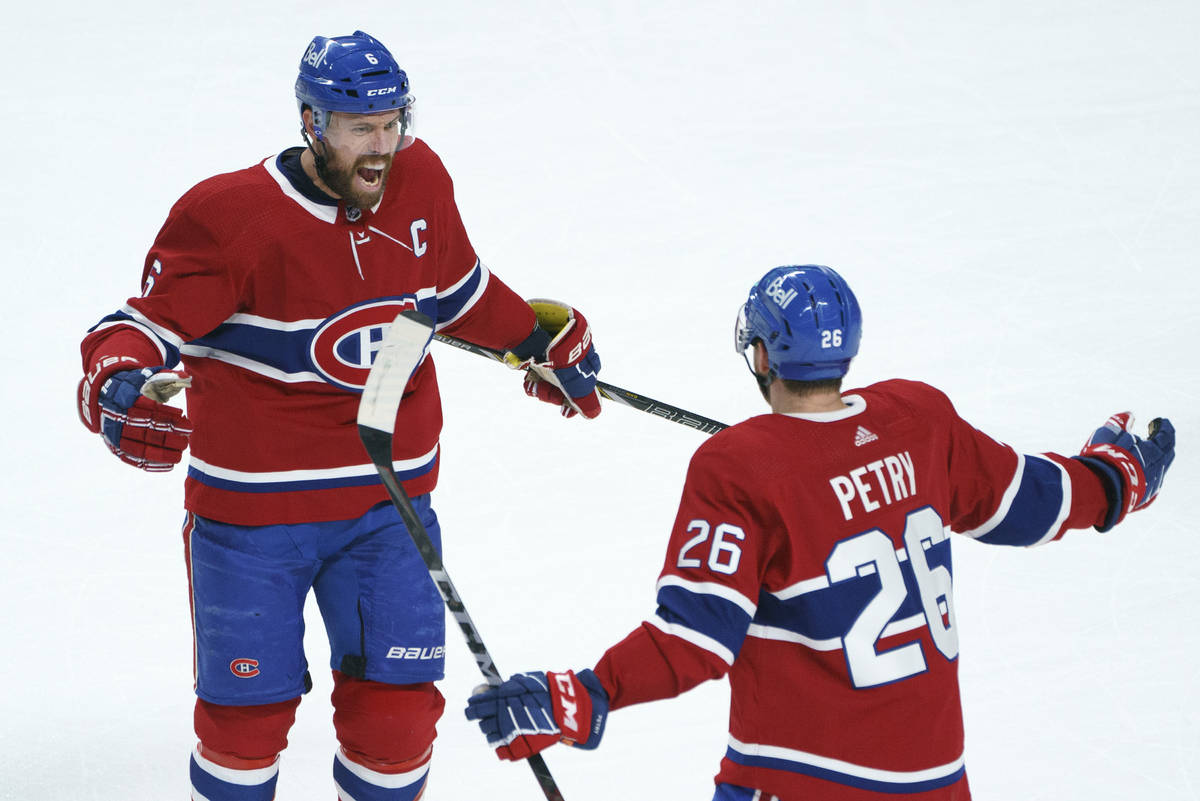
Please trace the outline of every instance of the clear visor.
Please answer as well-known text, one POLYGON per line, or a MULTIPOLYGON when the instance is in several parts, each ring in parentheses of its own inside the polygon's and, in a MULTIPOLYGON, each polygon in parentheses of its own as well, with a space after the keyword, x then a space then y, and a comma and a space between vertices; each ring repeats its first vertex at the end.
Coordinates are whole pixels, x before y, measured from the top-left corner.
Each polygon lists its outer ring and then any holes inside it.
POLYGON ((754 369, 751 356, 753 337, 748 322, 748 301, 740 307, 735 321, 734 340, 735 352, 742 355, 750 371, 754 374, 754 369))
POLYGON ((410 95, 407 104, 400 109, 401 115, 399 122, 400 131, 397 147, 397 151, 405 149, 415 141, 415 137, 414 132, 416 120, 416 98, 410 95))

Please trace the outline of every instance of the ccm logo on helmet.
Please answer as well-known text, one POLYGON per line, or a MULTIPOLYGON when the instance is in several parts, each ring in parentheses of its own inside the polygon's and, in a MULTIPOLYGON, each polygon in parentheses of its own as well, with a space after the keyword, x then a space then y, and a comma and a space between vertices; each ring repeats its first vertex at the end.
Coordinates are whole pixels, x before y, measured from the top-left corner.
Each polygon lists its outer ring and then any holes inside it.
POLYGON ((371 365, 393 320, 400 311, 418 309, 415 297, 406 297, 370 301, 347 308, 324 321, 314 332, 309 349, 310 359, 316 371, 331 384, 352 391, 361 391, 365 385, 371 365))
POLYGON ((366 96, 379 96, 391 94, 397 92, 397 87, 393 86, 389 87, 376 89, 371 89, 366 92, 366 96))
POLYGON ((252 678, 256 676, 260 673, 258 660, 246 658, 234 659, 230 664, 230 669, 233 674, 240 678, 252 678))

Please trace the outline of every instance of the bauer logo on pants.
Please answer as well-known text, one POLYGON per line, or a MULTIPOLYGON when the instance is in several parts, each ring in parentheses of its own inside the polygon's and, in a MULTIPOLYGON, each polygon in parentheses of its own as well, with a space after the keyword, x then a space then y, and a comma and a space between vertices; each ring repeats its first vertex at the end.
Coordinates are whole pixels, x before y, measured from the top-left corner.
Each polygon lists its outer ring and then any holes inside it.
POLYGON ((258 660, 246 658, 234 659, 230 664, 230 669, 232 673, 240 678, 252 678, 256 676, 260 673, 258 660))
POLYGON ((310 359, 317 372, 332 384, 353 391, 361 391, 365 385, 371 365, 393 320, 400 311, 417 309, 416 299, 412 297, 399 297, 371 301, 344 309, 323 322, 314 332, 310 346, 310 359))

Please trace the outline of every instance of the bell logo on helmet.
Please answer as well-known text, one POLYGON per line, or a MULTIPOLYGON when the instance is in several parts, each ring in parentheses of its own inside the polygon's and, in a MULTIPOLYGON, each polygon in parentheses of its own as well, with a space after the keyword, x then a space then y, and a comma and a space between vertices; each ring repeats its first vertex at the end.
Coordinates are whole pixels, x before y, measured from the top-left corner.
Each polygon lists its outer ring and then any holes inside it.
POLYGON ((328 43, 325 47, 318 49, 317 44, 314 40, 309 46, 302 61, 313 67, 319 66, 328 48, 328 43))
POLYGON ((784 276, 779 276, 773 280, 766 290, 766 294, 782 309, 786 309, 799 293, 794 289, 784 290, 783 285, 785 278, 784 276))

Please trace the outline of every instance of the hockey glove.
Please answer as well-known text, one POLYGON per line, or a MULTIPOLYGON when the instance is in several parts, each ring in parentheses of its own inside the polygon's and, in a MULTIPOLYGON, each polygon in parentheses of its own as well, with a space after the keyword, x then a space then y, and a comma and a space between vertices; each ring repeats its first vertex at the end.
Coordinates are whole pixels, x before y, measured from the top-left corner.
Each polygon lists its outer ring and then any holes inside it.
POLYGON ((123 461, 147 471, 160 472, 171 470, 181 459, 192 429, 190 422, 180 409, 165 405, 166 401, 191 383, 191 377, 181 370, 170 370, 161 366, 120 371, 81 381, 79 391, 81 418, 90 431, 100 433, 108 448, 123 461), (101 381, 98 391, 95 386, 96 381, 101 381))
POLYGON ((558 742, 589 750, 597 747, 602 737, 608 712, 608 695, 592 671, 584 669, 578 673, 571 671, 560 673, 532 672, 515 675, 498 686, 486 688, 469 698, 465 713, 468 720, 476 720, 488 743, 502 760, 520 760, 542 751, 558 742))
POLYGON ((1129 412, 1114 415, 1089 438, 1077 459, 1085 464, 1102 480, 1109 503, 1109 510, 1102 525, 1096 527, 1099 532, 1107 531, 1120 522, 1129 512, 1141 509, 1152 503, 1160 489, 1166 472, 1174 458, 1175 430, 1167 418, 1155 418, 1149 425, 1148 437, 1144 439, 1132 433, 1133 417, 1129 412))
POLYGON ((526 393, 543 401, 559 405, 565 418, 580 413, 589 418, 597 417, 602 409, 595 383, 601 366, 599 357, 592 345, 591 329, 581 312, 565 304, 546 299, 532 299, 528 302, 537 315, 538 327, 530 338, 505 355, 505 360, 510 366, 529 369, 524 384, 526 393), (544 345, 545 336, 541 331, 549 333, 549 343, 544 345), (536 341, 540 333, 542 337, 541 342, 536 341))

